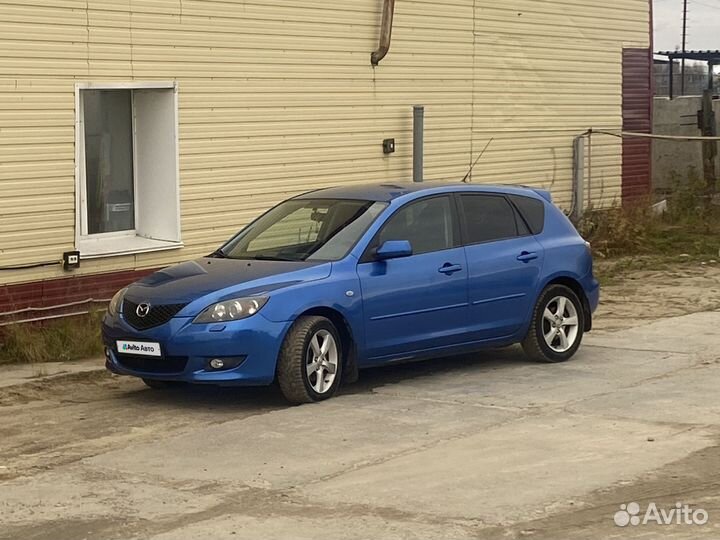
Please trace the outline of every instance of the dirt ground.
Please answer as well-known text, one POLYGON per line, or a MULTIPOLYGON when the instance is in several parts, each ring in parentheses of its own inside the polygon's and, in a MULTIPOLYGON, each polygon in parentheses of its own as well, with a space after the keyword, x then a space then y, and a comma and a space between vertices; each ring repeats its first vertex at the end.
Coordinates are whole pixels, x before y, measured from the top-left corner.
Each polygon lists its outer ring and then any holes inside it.
MULTIPOLYGON (((654 320, 720 309, 720 262, 688 262, 675 264, 659 263, 657 269, 631 270, 622 269, 633 264, 631 258, 618 261, 601 261, 595 264, 600 273, 612 273, 609 283, 603 286, 601 304, 596 316, 595 332, 617 331, 624 328, 640 326, 654 320)), ((653 266, 652 263, 643 262, 643 266, 653 266)))
POLYGON ((333 401, 314 406, 288 407, 273 389, 195 388, 169 392, 151 391, 135 380, 95 371, 44 378, 0 389, 0 539, 134 539, 179 540, 199 538, 538 538, 719 537, 720 529, 720 415, 715 392, 720 379, 720 264, 685 263, 654 270, 626 271, 605 287, 595 329, 576 361, 558 366, 530 365, 516 349, 370 371, 333 401), (670 505, 680 500, 702 506, 712 516, 707 526, 619 529, 611 521, 620 504, 635 501, 670 505))

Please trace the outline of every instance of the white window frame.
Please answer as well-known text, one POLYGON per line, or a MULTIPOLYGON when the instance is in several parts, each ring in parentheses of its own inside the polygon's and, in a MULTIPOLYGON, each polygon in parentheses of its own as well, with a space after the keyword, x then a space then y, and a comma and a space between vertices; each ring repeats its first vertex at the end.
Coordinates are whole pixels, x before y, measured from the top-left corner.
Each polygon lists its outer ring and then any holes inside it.
MULTIPOLYGON (((82 258, 86 259, 179 249, 184 246, 180 238, 179 155, 178 86, 176 81, 159 81, 155 82, 84 82, 75 84, 75 200, 75 248, 80 251, 82 258), (86 165, 85 158, 85 133, 82 91, 89 90, 173 90, 175 165, 175 174, 178 190, 175 213, 177 223, 178 241, 157 240, 138 236, 136 229, 116 232, 88 234, 86 165)), ((134 222, 137 227, 139 217, 137 200, 138 182, 136 136, 136 127, 135 96, 132 92, 132 138, 133 156, 134 222)))

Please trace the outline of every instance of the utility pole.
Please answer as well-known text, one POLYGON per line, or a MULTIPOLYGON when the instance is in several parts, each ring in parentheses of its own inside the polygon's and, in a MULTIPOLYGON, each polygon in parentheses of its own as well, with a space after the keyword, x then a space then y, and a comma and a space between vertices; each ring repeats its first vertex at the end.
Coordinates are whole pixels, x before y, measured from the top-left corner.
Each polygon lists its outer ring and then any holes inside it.
MULTIPOLYGON (((709 140, 704 140, 702 146, 702 150, 704 170, 704 177, 707 187, 708 201, 712 200, 712 198, 717 192, 718 187, 717 182, 716 165, 718 153, 718 145, 717 141, 709 140)), ((713 95, 712 90, 708 89, 703 92, 702 108, 698 113, 698 118, 702 136, 707 137, 717 137, 717 125, 716 116, 713 110, 713 95)))
POLYGON ((687 36, 687 26, 688 4, 688 0, 683 0, 683 21, 682 44, 682 51, 683 55, 681 67, 681 96, 685 96, 685 77, 686 59, 684 55, 686 54, 687 36))

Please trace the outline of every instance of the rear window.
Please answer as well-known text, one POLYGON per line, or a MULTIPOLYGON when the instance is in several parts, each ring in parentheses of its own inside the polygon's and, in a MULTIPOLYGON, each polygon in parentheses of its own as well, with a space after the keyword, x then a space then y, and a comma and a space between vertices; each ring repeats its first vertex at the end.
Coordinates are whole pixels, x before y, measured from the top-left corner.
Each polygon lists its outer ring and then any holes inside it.
POLYGON ((544 229, 545 219, 545 206, 542 201, 528 197, 511 195, 510 198, 527 224, 532 234, 535 235, 541 234, 544 229))

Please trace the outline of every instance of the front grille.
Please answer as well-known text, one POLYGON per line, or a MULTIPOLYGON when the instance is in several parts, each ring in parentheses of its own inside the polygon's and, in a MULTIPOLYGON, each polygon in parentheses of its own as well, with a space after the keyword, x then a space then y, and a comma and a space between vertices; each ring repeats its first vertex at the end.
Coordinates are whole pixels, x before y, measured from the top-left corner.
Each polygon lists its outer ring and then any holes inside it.
POLYGON ((147 373, 160 374, 178 374, 184 371, 188 362, 188 357, 177 357, 151 358, 136 356, 117 355, 117 362, 122 366, 129 370, 147 373))
POLYGON ((144 317, 140 317, 137 313, 138 304, 124 299, 123 306, 123 315, 126 321, 134 328, 140 330, 144 330, 156 327, 166 323, 185 307, 188 304, 151 305, 148 314, 144 317))

